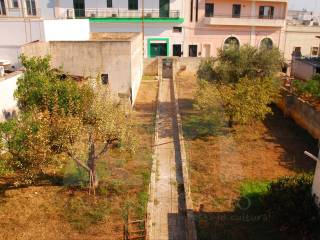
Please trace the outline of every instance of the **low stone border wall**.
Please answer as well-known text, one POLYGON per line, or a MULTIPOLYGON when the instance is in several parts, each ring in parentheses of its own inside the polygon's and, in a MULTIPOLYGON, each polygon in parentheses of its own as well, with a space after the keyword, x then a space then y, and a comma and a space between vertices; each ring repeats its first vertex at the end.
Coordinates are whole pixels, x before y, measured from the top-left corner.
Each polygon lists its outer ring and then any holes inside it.
POLYGON ((286 89, 282 89, 282 98, 277 102, 277 106, 284 112, 284 114, 290 117, 299 125, 303 128, 307 130, 315 139, 320 139, 320 111, 317 111, 312 105, 300 98, 296 96, 291 93, 286 89))
POLYGON ((155 197, 155 186, 156 182, 157 164, 158 159, 157 158, 155 154, 156 152, 156 144, 154 144, 158 142, 158 131, 160 108, 159 94, 161 90, 162 86, 162 78, 159 78, 158 85, 158 91, 156 99, 156 107, 155 128, 153 148, 152 159, 152 167, 150 176, 149 193, 149 197, 147 205, 147 217, 146 221, 147 225, 147 231, 146 235, 148 240, 150 236, 149 232, 152 228, 152 220, 151 216, 153 216, 153 212, 155 197))
POLYGON ((177 69, 174 63, 173 81, 173 85, 175 109, 176 113, 178 129, 180 150, 181 155, 182 167, 183 178, 185 198, 186 200, 186 218, 187 240, 196 240, 197 238, 197 234, 195 224, 195 218, 193 208, 193 204, 191 196, 190 184, 189 180, 188 165, 186 152, 185 147, 185 143, 183 135, 182 124, 181 116, 179 110, 178 94, 176 82, 177 69))

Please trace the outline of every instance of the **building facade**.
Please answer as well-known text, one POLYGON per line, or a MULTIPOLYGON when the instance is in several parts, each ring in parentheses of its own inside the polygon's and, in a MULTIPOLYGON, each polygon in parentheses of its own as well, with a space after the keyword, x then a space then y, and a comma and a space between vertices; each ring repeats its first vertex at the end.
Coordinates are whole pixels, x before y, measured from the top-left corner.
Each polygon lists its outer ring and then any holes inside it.
POLYGON ((88 18, 90 22, 90 26, 91 32, 142 32, 144 35, 144 57, 169 56, 181 56, 183 43, 184 39, 183 34, 184 10, 184 0, 133 0, 99 0, 95 1, 85 0, 66 0, 64 1, 57 1, 55 12, 57 18, 88 18))
POLYGON ((239 45, 248 44, 258 47, 262 44, 267 44, 271 46, 276 46, 283 50, 285 44, 283 42, 286 23, 287 5, 287 0, 281 0, 266 1, 242 0, 191 0, 186 12, 186 20, 185 24, 186 38, 188 42, 185 47, 184 52, 188 53, 187 56, 194 57, 203 57, 216 56, 218 48, 231 43, 235 43, 239 45))
POLYGON ((87 32, 141 32, 144 40, 143 51, 145 58, 152 58, 157 56, 206 57, 217 55, 217 49, 234 42, 240 45, 247 44, 258 47, 262 45, 279 47, 284 54, 285 59, 290 63, 292 53, 301 49, 301 55, 312 55, 318 51, 315 36, 320 34, 319 28, 315 26, 295 26, 287 24, 288 12, 288 0, 94 0, 0 0, 0 28, 3 35, 0 39, 0 59, 6 59, 11 61, 13 65, 17 65, 21 45, 33 41, 86 40, 87 32), (86 19, 86 23, 79 21, 86 19))

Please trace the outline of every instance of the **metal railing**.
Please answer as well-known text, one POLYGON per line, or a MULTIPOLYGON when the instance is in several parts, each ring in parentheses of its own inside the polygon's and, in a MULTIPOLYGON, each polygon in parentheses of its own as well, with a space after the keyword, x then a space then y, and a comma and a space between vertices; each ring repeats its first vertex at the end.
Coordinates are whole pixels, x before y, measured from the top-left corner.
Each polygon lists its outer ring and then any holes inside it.
POLYGON ((215 14, 211 15, 209 14, 204 16, 207 18, 224 18, 247 19, 258 19, 275 20, 285 20, 285 17, 276 16, 272 15, 264 16, 266 15, 254 15, 256 16, 248 15, 240 15, 236 14, 232 15, 233 14, 227 15, 219 15, 215 14))
POLYGON ((73 18, 71 17, 80 18, 143 18, 141 17, 148 18, 179 18, 180 16, 180 11, 176 10, 177 11, 171 11, 149 10, 134 10, 112 9, 84 9, 86 10, 80 9, 68 9, 67 12, 67 18, 73 18))

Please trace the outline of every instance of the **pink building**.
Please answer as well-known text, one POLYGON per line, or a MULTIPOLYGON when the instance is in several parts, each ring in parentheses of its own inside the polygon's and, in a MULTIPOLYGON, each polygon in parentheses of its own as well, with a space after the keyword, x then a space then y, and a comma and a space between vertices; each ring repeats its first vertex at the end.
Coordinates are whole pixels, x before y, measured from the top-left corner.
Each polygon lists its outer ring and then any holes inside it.
POLYGON ((283 50, 285 43, 285 31, 287 12, 288 0, 189 0, 185 7, 185 33, 184 56, 197 57, 203 57, 216 56, 218 49, 231 42, 235 42, 240 45, 247 44, 258 47, 263 44, 270 46, 276 46, 283 50))

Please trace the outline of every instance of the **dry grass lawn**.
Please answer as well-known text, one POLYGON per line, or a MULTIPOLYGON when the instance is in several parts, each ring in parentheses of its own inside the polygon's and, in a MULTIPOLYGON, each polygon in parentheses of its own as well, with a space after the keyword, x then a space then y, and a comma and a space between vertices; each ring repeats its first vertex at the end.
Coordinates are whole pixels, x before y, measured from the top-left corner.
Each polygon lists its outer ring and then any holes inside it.
POLYGON ((238 126, 232 131, 224 127, 219 127, 216 121, 211 120, 193 108, 194 97, 197 89, 197 83, 195 75, 184 72, 178 76, 179 101, 183 124, 183 128, 187 146, 187 151, 190 168, 191 189, 197 218, 197 226, 199 239, 291 239, 272 229, 267 229, 260 225, 255 220, 247 222, 239 216, 234 216, 235 207, 234 202, 240 197, 240 187, 244 182, 253 181, 269 181, 279 177, 293 175, 299 172, 312 171, 315 167, 315 163, 303 155, 304 150, 316 153, 316 141, 289 119, 285 119, 280 111, 274 107, 274 114, 267 117, 265 121, 252 124, 244 127, 238 126))
POLYGON ((56 240, 64 239, 73 240, 104 240, 108 239, 112 240, 123 239, 123 228, 124 218, 129 211, 131 218, 140 218, 144 217, 151 164, 151 159, 157 90, 157 81, 143 81, 140 90, 133 113, 137 126, 137 131, 139 146, 137 153, 133 156, 114 150, 109 154, 102 157, 99 162, 101 186, 98 197, 89 196, 85 189, 64 186, 73 178, 82 176, 72 165, 64 168, 63 173, 66 168, 73 169, 67 174, 58 174, 53 178, 39 182, 39 185, 22 188, 16 188, 7 184, 11 181, 10 176, 0 178, 0 239, 17 240, 37 239, 56 240))

